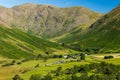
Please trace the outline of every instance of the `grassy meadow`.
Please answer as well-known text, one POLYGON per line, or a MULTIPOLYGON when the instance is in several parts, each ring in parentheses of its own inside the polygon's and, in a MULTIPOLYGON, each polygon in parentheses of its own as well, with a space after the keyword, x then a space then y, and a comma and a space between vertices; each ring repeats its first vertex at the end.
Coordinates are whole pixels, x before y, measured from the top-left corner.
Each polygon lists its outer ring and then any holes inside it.
MULTIPOLYGON (((12 78, 15 77, 13 76, 17 74, 25 80, 29 80, 30 76, 34 74, 41 74, 43 76, 47 74, 52 70, 56 70, 58 67, 62 67, 62 70, 65 70, 67 68, 71 68, 75 65, 77 66, 93 63, 99 63, 103 61, 109 63, 115 64, 116 65, 120 65, 120 54, 109 54, 110 55, 114 56, 114 58, 112 59, 104 59, 104 56, 109 55, 107 54, 92 54, 94 55, 90 55, 86 56, 86 57, 85 61, 76 61, 76 59, 68 58, 70 59, 59 58, 49 59, 45 61, 41 60, 31 60, 23 62, 20 63, 22 64, 17 64, 22 60, 15 60, 14 65, 6 66, 2 67, 4 66, 1 66, 7 63, 9 63, 13 61, 13 59, 9 59, 1 57, 0 60, 0 80, 12 80, 12 78), (39 67, 35 67, 35 66, 39 64, 39 67)), ((58 78, 53 78, 56 79, 58 78)))

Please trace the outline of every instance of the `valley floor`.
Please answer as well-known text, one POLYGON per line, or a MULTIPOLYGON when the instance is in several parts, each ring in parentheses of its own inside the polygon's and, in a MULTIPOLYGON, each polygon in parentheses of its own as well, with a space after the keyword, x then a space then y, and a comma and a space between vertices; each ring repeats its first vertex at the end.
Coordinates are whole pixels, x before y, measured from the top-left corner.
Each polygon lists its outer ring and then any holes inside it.
POLYGON ((44 75, 48 74, 51 70, 55 70, 59 67, 61 66, 63 71, 64 70, 67 68, 70 68, 74 66, 75 65, 79 65, 77 66, 93 63, 98 63, 102 61, 104 61, 108 63, 111 63, 116 65, 120 65, 120 54, 96 54, 94 55, 90 55, 86 56, 86 57, 85 61, 81 61, 79 62, 75 60, 77 59, 65 59, 61 58, 49 59, 47 61, 39 60, 31 60, 20 63, 19 64, 20 60, 16 60, 14 64, 15 65, 5 66, 1 66, 3 65, 12 62, 10 61, 14 61, 10 59, 0 58, 0 80, 13 80, 11 79, 15 76, 14 75, 18 74, 19 75, 25 80, 29 80, 30 76, 33 74, 39 74, 44 75), (111 55, 115 57, 112 59, 104 59, 104 56, 107 55, 111 55), (39 65, 39 67, 36 67, 36 65, 39 65))

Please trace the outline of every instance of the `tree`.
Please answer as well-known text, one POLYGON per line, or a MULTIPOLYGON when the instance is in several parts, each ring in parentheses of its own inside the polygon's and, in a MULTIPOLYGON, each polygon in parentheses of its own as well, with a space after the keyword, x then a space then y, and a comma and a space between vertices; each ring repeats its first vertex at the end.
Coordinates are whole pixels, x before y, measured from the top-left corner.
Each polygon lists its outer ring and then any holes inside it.
POLYGON ((111 75, 112 74, 112 70, 109 66, 108 68, 105 68, 103 72, 104 74, 111 75))
POLYGON ((112 56, 104 56, 104 59, 112 59, 114 57, 112 56))
POLYGON ((77 76, 74 74, 72 74, 71 79, 74 80, 79 80, 77 76))
POLYGON ((91 75, 89 79, 92 80, 98 80, 96 75, 94 74, 92 75, 91 75))
POLYGON ((116 76, 116 79, 119 80, 120 80, 120 71, 119 71, 116 76))
POLYGON ((61 80, 71 80, 71 78, 68 74, 67 76, 64 77, 66 78, 61 80))
POLYGON ((88 76, 86 73, 84 73, 80 76, 79 80, 88 80, 89 77, 88 76))
POLYGON ((35 68, 39 67, 39 64, 35 65, 34 69, 35 68))
POLYGON ((47 55, 48 55, 52 54, 53 50, 49 49, 47 49, 45 53, 47 55))
POLYGON ((41 53, 40 55, 39 53, 37 56, 37 59, 41 59, 42 57, 41 53))
POLYGON ((82 53, 81 56, 81 60, 85 60, 85 54, 82 53))
POLYGON ((54 58, 58 58, 58 55, 54 54, 53 57, 54 58))
POLYGON ((43 60, 45 63, 48 59, 48 56, 43 56, 43 60))
POLYGON ((69 46, 67 44, 63 43, 61 44, 63 48, 64 47, 67 48, 69 46))
POLYGON ((61 73, 62 67, 58 67, 56 71, 56 76, 59 76, 61 73))
POLYGON ((19 75, 15 75, 13 78, 13 80, 23 80, 19 75))
POLYGON ((90 50, 89 49, 85 49, 85 52, 90 53, 90 50))
POLYGON ((52 80, 53 79, 51 75, 49 73, 45 76, 43 76, 45 77, 41 79, 43 80, 52 80))
POLYGON ((59 58, 63 58, 63 55, 59 55, 59 58))
POLYGON ((16 61, 14 60, 12 61, 13 65, 16 61))
POLYGON ((30 80, 42 80, 42 79, 41 75, 37 74, 33 74, 35 75, 31 75, 30 80))

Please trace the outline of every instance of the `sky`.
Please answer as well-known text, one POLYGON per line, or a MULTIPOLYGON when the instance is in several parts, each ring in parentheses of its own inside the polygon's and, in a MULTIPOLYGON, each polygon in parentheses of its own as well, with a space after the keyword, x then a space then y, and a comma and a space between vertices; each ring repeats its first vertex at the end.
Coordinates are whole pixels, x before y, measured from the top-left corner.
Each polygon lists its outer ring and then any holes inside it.
POLYGON ((120 0, 0 0, 0 6, 2 6, 10 8, 16 5, 18 5, 28 3, 44 4, 48 4, 60 7, 63 7, 61 8, 65 7, 80 6, 88 8, 96 12, 105 13, 107 13, 116 7, 120 4, 120 0))

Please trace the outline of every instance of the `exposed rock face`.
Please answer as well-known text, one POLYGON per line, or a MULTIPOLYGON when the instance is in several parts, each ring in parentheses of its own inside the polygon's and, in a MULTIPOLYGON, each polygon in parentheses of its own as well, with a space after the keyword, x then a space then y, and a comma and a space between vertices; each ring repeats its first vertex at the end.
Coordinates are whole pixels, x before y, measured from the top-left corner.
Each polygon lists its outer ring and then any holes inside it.
POLYGON ((81 7, 62 8, 54 7, 56 6, 46 5, 29 4, 25 4, 23 5, 16 6, 12 8, 10 8, 0 7, 0 19, 9 25, 13 27, 16 27, 25 31, 31 34, 33 34, 37 36, 47 37, 47 38, 64 34, 65 33, 70 31, 76 27, 76 26, 83 25, 82 28, 87 25, 90 24, 91 24, 97 20, 101 15, 102 14, 96 13, 88 9, 81 7))

